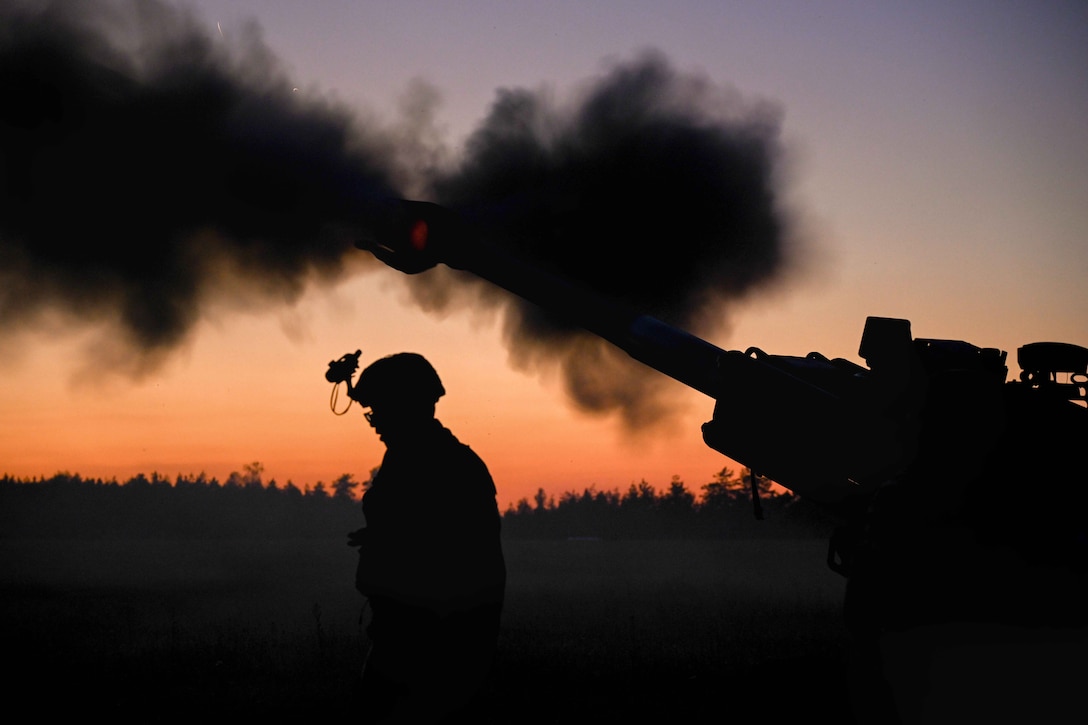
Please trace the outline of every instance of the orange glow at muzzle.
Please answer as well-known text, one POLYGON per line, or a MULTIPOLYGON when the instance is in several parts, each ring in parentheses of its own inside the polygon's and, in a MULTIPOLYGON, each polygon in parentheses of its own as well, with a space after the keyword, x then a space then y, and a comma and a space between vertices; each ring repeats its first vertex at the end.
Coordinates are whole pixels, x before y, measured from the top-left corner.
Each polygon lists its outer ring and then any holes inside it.
POLYGON ((429 229, 427 222, 421 218, 412 223, 409 234, 409 240, 412 247, 415 251, 423 251, 427 244, 429 229))

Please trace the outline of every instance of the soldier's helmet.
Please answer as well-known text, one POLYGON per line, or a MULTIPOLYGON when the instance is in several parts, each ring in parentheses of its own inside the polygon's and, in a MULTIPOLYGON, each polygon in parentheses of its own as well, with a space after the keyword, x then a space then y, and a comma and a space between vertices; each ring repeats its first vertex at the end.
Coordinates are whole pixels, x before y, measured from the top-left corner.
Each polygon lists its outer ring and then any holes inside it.
POLYGON ((424 403, 433 404, 446 392, 435 369, 423 356, 416 353, 403 352, 378 359, 363 370, 352 392, 352 397, 363 406, 415 404, 424 403))

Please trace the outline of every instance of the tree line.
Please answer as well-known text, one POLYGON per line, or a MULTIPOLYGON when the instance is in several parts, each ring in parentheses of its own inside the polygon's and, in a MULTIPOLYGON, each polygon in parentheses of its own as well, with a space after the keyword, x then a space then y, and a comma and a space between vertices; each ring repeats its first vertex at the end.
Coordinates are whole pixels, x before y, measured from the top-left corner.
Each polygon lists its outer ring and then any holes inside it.
POLYGON ((0 536, 14 538, 40 537, 45 538, 310 538, 330 536, 330 532, 351 530, 359 527, 361 518, 356 493, 361 484, 347 473, 327 485, 321 482, 305 489, 290 481, 282 485, 274 479, 265 482, 261 463, 250 463, 221 481, 204 473, 169 478, 158 473, 139 474, 127 480, 88 478, 62 471, 48 478, 22 479, 6 475, 0 478, 0 536))
POLYGON ((746 468, 738 472, 725 466, 695 493, 678 477, 674 476, 668 486, 660 491, 645 480, 630 485, 626 491, 587 488, 580 492, 568 491, 556 498, 539 488, 532 501, 523 498, 503 513, 503 529, 509 536, 525 538, 594 538, 617 539, 660 538, 716 538, 774 536, 828 536, 834 525, 826 513, 791 493, 775 488, 769 480, 757 478, 753 495, 751 472, 746 468))
MULTIPOLYGON (((0 477, 0 538, 321 538, 358 528, 363 522, 358 500, 374 476, 360 482, 351 473, 307 487, 264 479, 264 466, 255 461, 221 481, 203 473, 170 478, 157 473, 137 475, 127 480, 88 478, 65 472, 38 478, 0 477)), ((532 501, 524 498, 502 510, 504 536, 515 538, 701 538, 771 536, 827 536, 831 524, 818 510, 789 493, 774 490, 768 481, 757 481, 758 498, 752 499, 750 473, 724 468, 694 493, 676 476, 661 492, 644 480, 625 491, 588 489, 564 492, 557 497, 539 489, 532 501)))

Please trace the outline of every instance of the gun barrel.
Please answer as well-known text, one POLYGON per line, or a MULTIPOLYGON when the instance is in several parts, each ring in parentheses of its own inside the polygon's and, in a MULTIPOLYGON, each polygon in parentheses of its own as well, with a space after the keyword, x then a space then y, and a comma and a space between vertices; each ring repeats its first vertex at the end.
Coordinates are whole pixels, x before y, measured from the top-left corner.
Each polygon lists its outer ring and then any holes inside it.
POLYGON ((724 350, 704 340, 565 278, 531 264, 482 238, 482 233, 449 209, 427 202, 402 200, 388 206, 380 216, 375 227, 358 245, 393 267, 409 274, 420 272, 441 263, 451 268, 468 272, 537 305, 574 326, 582 328, 614 344, 633 358, 711 397, 717 398, 720 361, 724 350))

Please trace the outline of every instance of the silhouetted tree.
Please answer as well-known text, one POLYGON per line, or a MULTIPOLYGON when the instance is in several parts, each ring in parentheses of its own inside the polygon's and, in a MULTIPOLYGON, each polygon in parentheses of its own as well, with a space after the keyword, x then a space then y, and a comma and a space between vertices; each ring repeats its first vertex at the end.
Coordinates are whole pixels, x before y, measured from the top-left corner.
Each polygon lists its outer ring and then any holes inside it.
POLYGON ((674 475, 670 483, 669 490, 657 501, 657 509, 665 532, 670 536, 692 535, 696 532, 695 517, 695 496, 687 490, 686 486, 679 476, 674 475))
POLYGON ((339 500, 347 500, 356 501, 355 489, 359 487, 359 483, 354 480, 353 474, 349 473, 344 473, 333 482, 332 487, 334 492, 333 497, 339 500))
POLYGON ((700 507, 705 510, 712 511, 728 510, 736 500, 744 485, 742 480, 738 479, 735 472, 728 467, 724 467, 715 474, 712 481, 703 485, 700 503, 700 507))
POLYGON ((243 466, 244 471, 241 477, 241 482, 243 487, 254 490, 263 488, 263 478, 264 466, 259 462, 253 462, 243 466))
POLYGON ((691 492, 687 490, 686 485, 676 474, 672 478, 668 491, 662 497, 659 504, 662 509, 681 511, 686 513, 694 510, 695 496, 691 492))

